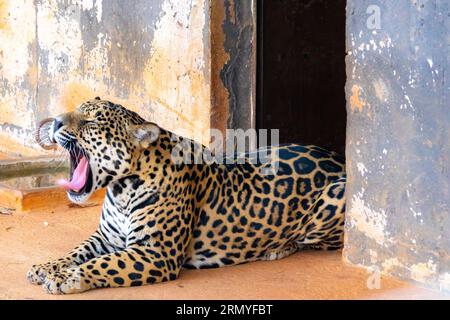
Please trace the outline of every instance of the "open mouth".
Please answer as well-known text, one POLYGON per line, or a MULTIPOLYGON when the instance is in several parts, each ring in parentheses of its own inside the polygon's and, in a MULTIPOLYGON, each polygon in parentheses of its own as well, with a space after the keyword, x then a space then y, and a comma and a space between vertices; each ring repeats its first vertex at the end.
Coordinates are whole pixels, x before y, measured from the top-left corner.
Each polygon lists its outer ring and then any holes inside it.
POLYGON ((93 180, 92 172, 89 164, 89 160, 87 156, 84 151, 80 147, 73 143, 69 151, 70 159, 70 180, 62 179, 58 181, 59 185, 64 188, 72 195, 81 195, 89 193, 92 190, 93 180))

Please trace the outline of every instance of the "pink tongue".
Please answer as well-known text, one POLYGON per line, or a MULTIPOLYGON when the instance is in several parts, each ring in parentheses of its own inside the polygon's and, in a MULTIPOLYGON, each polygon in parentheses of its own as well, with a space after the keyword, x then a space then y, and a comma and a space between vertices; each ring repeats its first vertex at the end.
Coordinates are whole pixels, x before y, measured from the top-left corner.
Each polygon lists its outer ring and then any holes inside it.
POLYGON ((71 189, 77 192, 83 188, 85 186, 87 179, 88 162, 86 158, 82 157, 74 171, 71 181, 65 180, 67 179, 61 179, 57 181, 58 185, 59 185, 67 190, 71 189))

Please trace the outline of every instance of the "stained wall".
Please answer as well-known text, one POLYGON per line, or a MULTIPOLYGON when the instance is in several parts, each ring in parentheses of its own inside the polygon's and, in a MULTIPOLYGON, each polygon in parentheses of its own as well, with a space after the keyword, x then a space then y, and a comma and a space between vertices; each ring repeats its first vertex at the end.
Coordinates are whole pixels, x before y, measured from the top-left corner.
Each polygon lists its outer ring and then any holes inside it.
POLYGON ((449 77, 450 55, 450 3, 445 0, 386 1, 382 0, 347 0, 347 108, 348 116, 346 152, 348 180, 346 194, 347 202, 346 237, 344 256, 349 263, 366 267, 374 272, 380 272, 419 282, 445 290, 450 290, 450 86, 449 77))
POLYGON ((131 1, 111 0, 0 0, 0 152, 16 155, 29 156, 43 153, 33 141, 33 132, 39 119, 72 110, 83 101, 98 96, 118 102, 165 128, 203 142, 209 139, 211 93, 210 24, 210 0, 175 1, 169 0, 135 0, 131 1))

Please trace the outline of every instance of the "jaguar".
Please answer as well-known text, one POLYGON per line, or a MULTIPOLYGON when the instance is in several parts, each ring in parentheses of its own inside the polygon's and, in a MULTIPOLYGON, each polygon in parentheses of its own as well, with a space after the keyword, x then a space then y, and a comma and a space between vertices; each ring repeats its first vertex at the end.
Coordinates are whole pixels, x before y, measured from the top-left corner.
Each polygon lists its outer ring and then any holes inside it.
POLYGON ((59 182, 72 202, 82 204, 98 189, 107 188, 98 229, 87 239, 61 258, 42 264, 32 265, 26 276, 32 284, 41 285, 50 294, 78 293, 95 288, 137 286, 175 280, 184 269, 222 267, 260 260, 272 260, 284 258, 299 250, 335 250, 342 247, 345 209, 345 160, 339 154, 316 146, 291 144, 267 147, 248 154, 240 161, 221 161, 218 155, 214 161, 193 162, 199 154, 207 154, 208 148, 192 140, 178 135, 144 119, 136 113, 118 104, 97 97, 82 104, 73 111, 62 114, 53 119, 48 134, 51 142, 67 150, 70 160, 70 177, 59 182), (270 151, 271 162, 259 159, 262 150, 270 151))

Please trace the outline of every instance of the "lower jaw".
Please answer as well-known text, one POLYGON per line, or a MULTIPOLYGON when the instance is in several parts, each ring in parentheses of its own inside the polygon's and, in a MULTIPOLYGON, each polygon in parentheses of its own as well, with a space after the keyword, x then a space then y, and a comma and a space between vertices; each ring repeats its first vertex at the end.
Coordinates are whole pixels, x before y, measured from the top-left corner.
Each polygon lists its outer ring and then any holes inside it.
POLYGON ((88 194, 89 193, 83 192, 77 192, 70 190, 66 192, 71 196, 76 197, 82 197, 88 194))
POLYGON ((86 202, 90 197, 91 196, 91 192, 87 193, 76 193, 68 191, 67 194, 70 201, 77 204, 82 204, 86 202))

